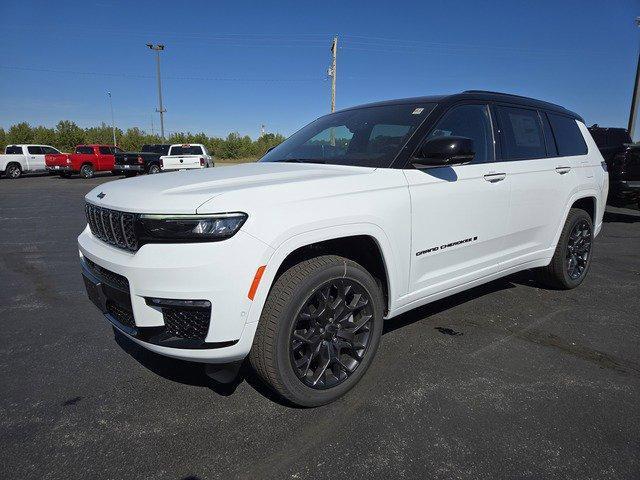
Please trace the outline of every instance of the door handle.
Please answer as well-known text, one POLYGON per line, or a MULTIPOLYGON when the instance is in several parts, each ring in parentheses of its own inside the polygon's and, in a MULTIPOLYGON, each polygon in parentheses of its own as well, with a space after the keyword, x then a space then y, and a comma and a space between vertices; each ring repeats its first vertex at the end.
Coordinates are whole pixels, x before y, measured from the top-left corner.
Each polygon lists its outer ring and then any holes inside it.
POLYGON ((571 167, 567 166, 559 166, 555 168, 556 172, 562 175, 566 174, 567 173, 571 170, 571 167))
POLYGON ((495 183, 504 180, 506 177, 506 173, 490 173, 484 175, 484 179, 489 182, 491 183, 495 183))

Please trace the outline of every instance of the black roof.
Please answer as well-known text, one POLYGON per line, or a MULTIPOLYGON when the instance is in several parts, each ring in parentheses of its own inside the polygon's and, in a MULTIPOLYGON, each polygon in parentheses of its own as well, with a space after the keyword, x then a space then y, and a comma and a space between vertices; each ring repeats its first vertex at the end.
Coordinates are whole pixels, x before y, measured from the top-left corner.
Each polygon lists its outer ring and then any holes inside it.
POLYGON ((356 108, 399 104, 412 103, 454 103, 460 100, 476 100, 500 102, 537 108, 556 112, 570 116, 584 122, 581 116, 559 105, 519 95, 481 90, 467 90, 459 93, 447 95, 438 95, 415 97, 382 101, 347 108, 343 110, 350 110, 356 108))

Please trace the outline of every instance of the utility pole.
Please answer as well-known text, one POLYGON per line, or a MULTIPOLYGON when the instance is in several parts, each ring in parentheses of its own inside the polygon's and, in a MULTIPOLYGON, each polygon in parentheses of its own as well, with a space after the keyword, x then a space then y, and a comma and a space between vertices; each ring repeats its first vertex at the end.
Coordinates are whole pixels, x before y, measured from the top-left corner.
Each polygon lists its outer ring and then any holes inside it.
POLYGON ((162 95, 161 83, 160 62, 160 52, 164 50, 166 46, 159 44, 155 44, 147 43, 147 47, 156 52, 157 68, 157 83, 158 87, 159 109, 155 109, 160 115, 160 120, 161 138, 164 139, 164 125, 163 114, 167 111, 163 108, 162 95))
MULTIPOLYGON (((633 94, 632 98, 631 107, 628 125, 628 132, 633 142, 634 139, 634 134, 637 117, 637 113, 638 105, 640 102, 640 50, 638 56, 638 60, 633 94)), ((635 22, 636 26, 640 27, 640 17, 636 17, 635 22)))
POLYGON ((110 90, 107 94, 109 98, 111 114, 112 124, 112 128, 113 142, 114 146, 117 146, 115 129, 114 114, 113 108, 112 97, 110 90))
MULTIPOLYGON (((331 48, 332 56, 332 60, 331 65, 327 71, 327 73, 331 78, 331 113, 335 112, 336 83, 337 54, 338 38, 336 34, 333 39, 331 48)), ((330 145, 335 147, 335 133, 334 128, 330 128, 330 145)))
POLYGON ((331 113, 335 112, 336 83, 336 69, 338 40, 338 36, 334 36, 331 49, 332 55, 332 62, 328 72, 332 82, 331 87, 331 113))

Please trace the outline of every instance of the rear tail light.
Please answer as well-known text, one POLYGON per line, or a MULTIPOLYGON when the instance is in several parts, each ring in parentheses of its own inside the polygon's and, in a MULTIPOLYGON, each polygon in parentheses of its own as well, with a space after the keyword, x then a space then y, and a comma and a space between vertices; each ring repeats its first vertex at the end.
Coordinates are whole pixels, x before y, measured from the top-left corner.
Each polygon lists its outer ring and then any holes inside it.
POLYGON ((138 156, 137 159, 137 163, 139 164, 143 164, 143 158, 140 156, 138 156))
POLYGON ((200 158, 200 166, 204 166, 205 164, 204 158, 200 158))
POLYGON ((159 159, 159 164, 160 168, 163 168, 163 160, 161 159, 159 159))

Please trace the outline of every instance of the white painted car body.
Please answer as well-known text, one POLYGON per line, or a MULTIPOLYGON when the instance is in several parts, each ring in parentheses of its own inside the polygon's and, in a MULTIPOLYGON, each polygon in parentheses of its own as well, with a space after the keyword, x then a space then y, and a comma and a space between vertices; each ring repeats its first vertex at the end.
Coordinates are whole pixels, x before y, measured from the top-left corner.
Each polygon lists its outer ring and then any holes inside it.
POLYGON ((152 351, 175 358, 221 364, 242 359, 248 354, 267 295, 281 264, 295 249, 321 241, 352 236, 366 236, 375 240, 384 261, 388 286, 387 319, 419 306, 517 271, 549 264, 571 205, 578 199, 589 198, 595 202, 594 229, 596 235, 601 229, 609 181, 599 151, 582 122, 577 122, 589 149, 587 155, 452 166, 455 182, 431 170, 356 167, 316 164, 259 162, 221 168, 128 179, 102 185, 86 194, 86 202, 103 207, 133 213, 205 214, 225 212, 245 212, 249 218, 234 237, 214 243, 146 244, 133 254, 108 244, 94 236, 88 227, 78 237, 80 256, 129 279, 135 326, 163 326, 162 314, 144 302, 149 297, 211 300, 212 307, 211 322, 206 341, 213 343, 230 342, 229 346, 207 349, 185 349, 164 347, 131 338, 152 351), (252 301, 247 294, 259 266, 267 266, 252 301), (486 179, 497 171, 503 176, 498 183, 486 179), (440 249, 435 254, 423 253, 434 246, 440 249), (570 169, 561 175, 557 168, 570 169))
POLYGON ((47 145, 33 144, 12 144, 5 147, 5 154, 0 155, 0 172, 4 172, 8 164, 15 163, 20 165, 22 172, 37 172, 46 170, 45 159, 45 154, 60 154, 59 150, 47 145), (22 153, 11 154, 7 154, 6 151, 12 147, 20 149, 22 153), (42 149, 47 149, 46 151, 42 149))
POLYGON ((201 144, 175 144, 170 147, 168 154, 160 157, 161 171, 170 171, 196 169, 208 168, 214 166, 214 161, 212 156, 208 152, 205 146, 201 144), (189 147, 199 151, 199 153, 193 154, 176 154, 176 151, 185 147, 189 147))

